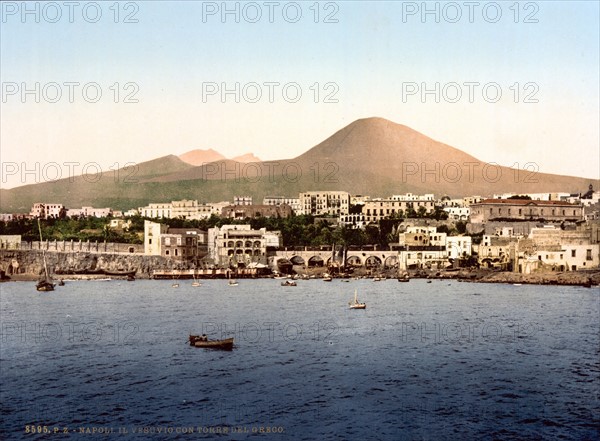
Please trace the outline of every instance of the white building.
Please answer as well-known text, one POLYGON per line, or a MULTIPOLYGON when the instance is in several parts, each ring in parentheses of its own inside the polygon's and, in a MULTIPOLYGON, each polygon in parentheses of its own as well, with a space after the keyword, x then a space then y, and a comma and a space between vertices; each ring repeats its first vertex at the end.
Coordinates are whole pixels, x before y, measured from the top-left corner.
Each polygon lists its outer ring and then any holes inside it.
POLYGON ((168 229, 167 225, 145 220, 144 225, 144 255, 161 255, 161 236, 167 233, 168 229))
POLYGON ((450 207, 445 207, 443 210, 448 213, 448 218, 452 220, 457 220, 464 221, 468 220, 470 213, 470 207, 460 207, 452 206, 450 207))
POLYGON ((268 252, 273 251, 280 246, 280 237, 279 232, 269 232, 264 228, 257 230, 252 230, 250 225, 224 225, 219 228, 212 228, 208 230, 208 257, 211 258, 215 265, 223 267, 242 266, 247 266, 253 263, 257 263, 268 264, 268 252))
POLYGON ((331 215, 336 216, 350 213, 349 212, 350 202, 350 193, 343 191, 311 191, 307 192, 304 192, 299 195, 301 209, 299 214, 316 215, 331 215))
POLYGON ((569 193, 559 192, 553 193, 509 193, 494 195, 492 199, 508 199, 514 196, 527 196, 531 198, 531 200, 550 201, 563 201, 567 199, 570 195, 569 193))
POLYGON ((67 213, 63 204, 45 203, 35 203, 32 208, 30 214, 34 218, 46 219, 51 218, 59 218, 62 212, 67 213))
POLYGON ((289 205, 294 213, 299 213, 301 209, 300 199, 296 198, 280 196, 268 196, 263 199, 263 205, 279 206, 280 205, 285 204, 289 205))
POLYGON ((142 217, 153 218, 171 218, 172 203, 151 203, 147 206, 138 208, 138 211, 142 217))
POLYGON ((99 218, 112 216, 113 212, 111 208, 101 208, 87 207, 83 207, 79 209, 68 209, 66 213, 67 217, 95 217, 99 218))
POLYGON ((407 193, 403 195, 394 195, 389 199, 396 201, 413 202, 434 201, 435 199, 434 194, 415 195, 411 193, 407 193))
POLYGON ((253 198, 250 196, 234 196, 233 203, 233 205, 253 205, 253 198))
POLYGON ((472 253, 472 238, 469 236, 448 236, 446 239, 446 248, 448 252, 448 258, 455 259, 465 256, 470 256, 472 253))

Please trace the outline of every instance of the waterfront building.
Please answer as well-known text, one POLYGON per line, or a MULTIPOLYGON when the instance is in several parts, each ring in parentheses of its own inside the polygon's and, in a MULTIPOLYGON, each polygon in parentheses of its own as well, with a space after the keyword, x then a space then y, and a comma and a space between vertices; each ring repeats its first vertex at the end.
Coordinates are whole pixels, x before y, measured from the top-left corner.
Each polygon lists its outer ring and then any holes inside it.
POLYGON ((552 227, 532 228, 529 236, 519 241, 518 271, 526 274, 538 271, 572 271, 598 268, 600 264, 600 245, 591 234, 595 229, 584 226, 570 230, 552 227))
POLYGON ((212 261, 214 265, 222 267, 246 267, 253 263, 267 264, 269 255, 275 252, 280 245, 280 232, 270 232, 263 228, 259 230, 253 230, 250 225, 224 225, 221 227, 210 228, 208 231, 208 256, 212 261))

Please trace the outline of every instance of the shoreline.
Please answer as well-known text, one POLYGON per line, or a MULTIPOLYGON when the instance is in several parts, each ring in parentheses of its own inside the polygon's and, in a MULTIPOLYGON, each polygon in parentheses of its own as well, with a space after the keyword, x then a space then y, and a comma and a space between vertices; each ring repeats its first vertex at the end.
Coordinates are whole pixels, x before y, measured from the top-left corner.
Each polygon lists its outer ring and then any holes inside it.
MULTIPOLYGON (((508 284, 597 287, 600 286, 600 270, 522 274, 510 272, 478 270, 440 271, 420 271, 409 272, 410 279, 441 280, 455 280, 459 282, 474 283, 489 283, 508 284)), ((66 282, 73 281, 128 281, 125 276, 98 274, 65 274, 60 277, 54 276, 55 281, 62 280, 66 282)), ((4 283, 9 282, 34 282, 38 280, 39 276, 31 274, 14 274, 1 281, 4 283)), ((275 274, 250 277, 244 277, 236 276, 236 279, 244 280, 261 279, 275 279, 275 274)), ((172 280, 166 278, 140 277, 136 276, 136 280, 172 280)), ((196 277, 200 280, 224 280, 224 277, 196 277)), ((397 275, 392 275, 389 271, 384 280, 391 280, 397 283, 397 275)), ((334 279, 350 279, 354 276, 334 275, 334 279)), ((375 276, 362 274, 361 279, 368 280, 375 276)), ((321 280, 322 276, 318 272, 312 280, 321 280)), ((181 277, 175 280, 194 280, 190 278, 181 277)))

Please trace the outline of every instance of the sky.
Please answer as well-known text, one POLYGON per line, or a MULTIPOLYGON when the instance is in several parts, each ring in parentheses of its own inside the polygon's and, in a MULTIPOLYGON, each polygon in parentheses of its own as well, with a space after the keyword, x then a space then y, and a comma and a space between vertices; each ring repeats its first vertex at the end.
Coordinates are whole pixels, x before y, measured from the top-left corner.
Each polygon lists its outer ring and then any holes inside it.
POLYGON ((214 149, 229 157, 251 152, 264 160, 291 158, 299 155, 359 118, 378 116, 405 125, 485 161, 522 168, 533 162, 540 172, 600 178, 599 91, 599 2, 284 2, 109 2, 0 2, 0 70, 1 90, 0 135, 1 189, 47 181, 84 171, 109 173, 117 167, 196 149, 214 149))

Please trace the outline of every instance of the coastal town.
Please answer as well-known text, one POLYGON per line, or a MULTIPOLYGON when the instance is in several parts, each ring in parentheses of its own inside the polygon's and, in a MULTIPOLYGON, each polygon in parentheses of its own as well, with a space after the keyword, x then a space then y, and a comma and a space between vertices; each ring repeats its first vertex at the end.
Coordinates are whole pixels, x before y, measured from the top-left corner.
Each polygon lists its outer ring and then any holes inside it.
POLYGON ((152 203, 126 211, 91 207, 71 208, 55 202, 34 203, 29 213, 0 213, 1 229, 0 238, 2 279, 22 280, 38 276, 43 272, 42 252, 48 257, 50 272, 65 277, 87 277, 132 274, 141 278, 226 277, 232 273, 239 277, 270 277, 281 274, 309 277, 443 277, 514 282, 596 285, 600 266, 600 192, 590 187, 579 193, 496 194, 491 197, 467 196, 460 198, 410 193, 379 197, 351 194, 345 191, 306 191, 296 197, 267 196, 258 204, 251 195, 235 196, 232 201, 200 203, 196 200, 179 200, 152 203), (22 234, 14 234, 20 227, 92 217, 102 225, 100 232, 129 232, 128 238, 114 234, 90 240, 57 237, 25 240, 22 234), (305 231, 317 231, 312 237, 297 231, 268 228, 293 220, 305 231))

